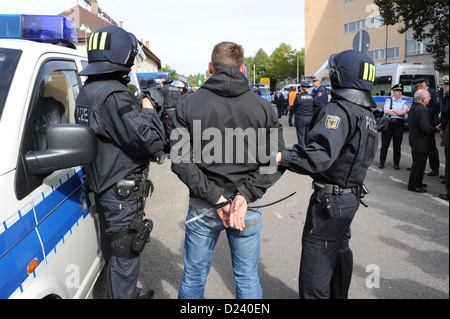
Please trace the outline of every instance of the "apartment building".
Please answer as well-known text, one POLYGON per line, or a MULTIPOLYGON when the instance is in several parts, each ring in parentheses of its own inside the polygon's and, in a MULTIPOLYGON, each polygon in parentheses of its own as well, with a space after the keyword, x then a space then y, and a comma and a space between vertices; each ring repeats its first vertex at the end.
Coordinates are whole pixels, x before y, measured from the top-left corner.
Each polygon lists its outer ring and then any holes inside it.
POLYGON ((350 49, 354 49, 364 52, 373 59, 375 63, 413 62, 418 63, 434 63, 431 55, 426 52, 426 43, 418 42, 412 38, 412 31, 408 30, 405 34, 401 34, 397 31, 401 25, 387 26, 383 25, 383 20, 379 13, 378 7, 370 0, 305 0, 305 75, 315 75, 320 77, 319 71, 324 65, 331 54, 350 49))

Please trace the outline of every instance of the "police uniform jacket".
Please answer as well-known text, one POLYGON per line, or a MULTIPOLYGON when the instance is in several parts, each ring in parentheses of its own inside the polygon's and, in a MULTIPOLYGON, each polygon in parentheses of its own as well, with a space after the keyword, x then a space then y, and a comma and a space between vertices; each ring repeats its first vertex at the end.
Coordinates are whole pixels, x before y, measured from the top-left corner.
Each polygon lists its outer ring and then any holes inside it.
POLYGON ((164 111, 174 111, 174 109, 180 105, 182 98, 182 94, 178 88, 169 84, 167 85, 162 86, 164 87, 158 89, 158 91, 162 96, 164 101, 163 106, 164 104, 164 111))
POLYGON ((283 104, 285 100, 284 95, 280 92, 274 94, 274 101, 277 106, 283 105, 283 104))
POLYGON ((314 105, 316 107, 320 107, 324 105, 328 102, 328 94, 326 90, 323 86, 319 85, 316 89, 315 87, 312 93, 314 105))
POLYGON ((164 133, 163 126, 154 109, 145 109, 141 108, 136 98, 126 85, 118 80, 107 78, 89 77, 79 94, 77 98, 75 114, 75 122, 90 126, 96 133, 98 145, 98 156, 95 162, 86 165, 87 176, 91 188, 97 193, 101 193, 120 180, 132 173, 142 172, 149 164, 150 157, 163 149, 164 133))
POLYGON ((274 172, 267 174, 261 173, 260 168, 269 164, 267 159, 263 159, 254 148, 263 140, 259 139, 255 144, 246 142, 238 151, 237 140, 234 148, 230 149, 222 144, 230 146, 225 140, 230 131, 242 130, 250 133, 257 132, 259 128, 267 130, 262 138, 267 139, 268 148, 272 128, 276 133, 275 144, 279 151, 284 149, 284 144, 282 128, 273 109, 264 99, 250 91, 248 81, 244 75, 237 69, 226 65, 216 72, 204 84, 197 93, 187 97, 176 110, 174 118, 175 132, 186 131, 189 135, 188 139, 183 142, 179 142, 172 139, 171 148, 172 170, 189 189, 191 198, 199 198, 207 201, 214 206, 222 194, 226 199, 239 191, 249 203, 261 198, 265 191, 281 177, 281 172, 275 163, 274 172), (205 160, 205 156, 194 158, 198 152, 196 145, 201 147, 200 152, 206 150, 209 143, 220 141, 223 150, 211 149, 207 152, 216 157, 212 162, 205 160), (191 157, 186 161, 176 159, 172 153, 184 146, 193 146, 191 157), (207 130, 215 135, 201 137, 207 130), (253 149, 256 158, 248 160, 253 149), (237 160, 242 154, 244 161, 237 160), (194 125, 201 125, 200 130, 194 125))
POLYGON ((306 92, 302 92, 296 96, 296 98, 294 102, 294 106, 295 114, 303 116, 312 116, 313 114, 313 97, 309 94, 306 92))
MULTIPOLYGON (((447 122, 445 126, 443 124, 441 127, 444 131, 441 143, 440 145, 444 147, 449 147, 449 126, 447 122)), ((444 116, 448 119, 449 114, 448 95, 447 93, 447 103, 442 113, 442 117, 444 117, 444 116)))
POLYGON ((437 125, 438 124, 437 120, 438 120, 439 113, 441 112, 441 98, 439 94, 434 90, 429 87, 427 89, 430 95, 430 100, 428 106, 427 104, 427 109, 430 114, 435 122, 433 122, 437 125))
POLYGON ((309 144, 304 146, 295 145, 293 149, 283 151, 281 166, 298 173, 309 175, 315 180, 336 185, 346 188, 362 185, 368 169, 371 164, 376 152, 378 143, 374 117, 369 108, 365 108, 344 99, 333 97, 332 101, 318 110, 312 120, 309 136, 309 144))
POLYGON ((427 153, 431 151, 435 146, 435 140, 436 128, 434 124, 434 120, 427 110, 427 108, 420 103, 414 102, 408 114, 408 117, 409 143, 411 147, 413 152, 423 153, 427 153))

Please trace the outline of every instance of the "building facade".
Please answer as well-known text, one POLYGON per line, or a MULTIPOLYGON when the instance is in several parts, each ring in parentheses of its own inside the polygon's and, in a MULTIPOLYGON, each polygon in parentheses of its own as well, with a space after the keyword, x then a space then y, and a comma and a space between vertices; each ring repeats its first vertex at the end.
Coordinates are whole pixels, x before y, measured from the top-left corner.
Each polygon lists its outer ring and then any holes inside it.
POLYGON ((418 42, 413 39, 411 29, 402 35, 398 31, 402 24, 387 26, 383 25, 383 20, 379 13, 378 7, 370 0, 305 0, 305 75, 315 75, 319 77, 324 74, 321 70, 331 54, 338 53, 345 50, 354 49, 364 52, 377 63, 413 62, 418 63, 434 63, 431 55, 426 52, 426 43, 418 42))

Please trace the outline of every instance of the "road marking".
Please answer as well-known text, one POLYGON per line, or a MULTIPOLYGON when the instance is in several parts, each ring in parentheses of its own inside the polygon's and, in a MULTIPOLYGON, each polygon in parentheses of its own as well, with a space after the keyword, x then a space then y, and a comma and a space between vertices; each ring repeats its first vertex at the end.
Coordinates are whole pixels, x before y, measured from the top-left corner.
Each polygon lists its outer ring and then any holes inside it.
POLYGON ((402 180, 395 178, 392 176, 390 176, 390 179, 395 182, 400 183, 407 185, 409 184, 407 183, 402 181, 402 180))
POLYGON ((283 216, 277 212, 275 212, 276 216, 281 219, 283 218, 283 216))
MULTIPOLYGON (((449 207, 449 202, 438 197, 436 197, 428 193, 421 193, 421 194, 438 202, 444 205, 445 206, 449 207)), ((401 180, 392 176, 388 177, 393 181, 401 184, 408 185, 408 183, 401 180)), ((370 170, 379 174, 383 175, 383 172, 380 170, 369 167, 370 170)))
POLYGON ((378 170, 371 167, 368 168, 374 172, 378 173, 382 175, 384 173, 380 170, 378 170))
MULTIPOLYGON (((434 200, 448 207, 449 207, 449 202, 442 199, 438 197, 433 196, 432 194, 426 193, 421 193, 421 194, 434 200)), ((405 184, 403 185, 408 185, 408 183, 396 178, 392 176, 390 176, 390 179, 395 182, 398 183, 405 184)))

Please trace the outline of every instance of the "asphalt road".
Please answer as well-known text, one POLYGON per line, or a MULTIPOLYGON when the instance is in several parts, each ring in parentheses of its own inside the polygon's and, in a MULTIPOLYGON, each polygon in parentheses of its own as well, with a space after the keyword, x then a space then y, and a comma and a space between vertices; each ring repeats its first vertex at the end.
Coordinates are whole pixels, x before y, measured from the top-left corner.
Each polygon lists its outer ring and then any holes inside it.
MULTIPOLYGON (((349 298, 354 299, 449 299, 449 203, 438 198, 438 194, 445 192, 445 185, 441 184, 439 177, 424 177, 424 183, 428 184, 428 193, 422 194, 407 191, 409 173, 406 169, 412 163, 406 130, 402 146, 401 171, 393 170, 391 143, 385 170, 378 169, 378 153, 368 172, 365 184, 371 193, 364 198, 369 208, 361 206, 352 224, 352 238, 350 243, 354 256, 354 266, 349 298)), ((263 204, 274 201, 294 192, 298 192, 295 196, 277 205, 263 209, 263 229, 261 239, 261 258, 259 268, 260 279, 265 299, 298 299, 298 276, 301 247, 301 235, 311 191, 311 177, 287 172, 263 197, 263 204)), ((162 165, 151 164, 151 177, 155 185, 155 190, 151 199, 147 202, 146 213, 155 222, 151 240, 141 257, 141 270, 139 284, 145 287, 152 287, 155 291, 154 299, 176 299, 183 270, 184 223, 188 202, 188 190, 170 170, 170 160, 166 160, 162 165)), ((205 291, 205 299, 235 299, 235 285, 226 235, 223 232, 216 247, 205 291)), ((290 147, 296 142, 295 128, 287 126, 287 117, 282 117, 286 146, 290 147)), ((105 298, 104 271, 91 294, 91 298, 105 298)), ((441 169, 440 174, 444 173, 444 156, 442 147, 438 147, 440 154, 441 169)))

